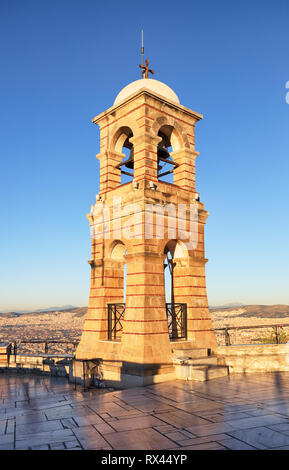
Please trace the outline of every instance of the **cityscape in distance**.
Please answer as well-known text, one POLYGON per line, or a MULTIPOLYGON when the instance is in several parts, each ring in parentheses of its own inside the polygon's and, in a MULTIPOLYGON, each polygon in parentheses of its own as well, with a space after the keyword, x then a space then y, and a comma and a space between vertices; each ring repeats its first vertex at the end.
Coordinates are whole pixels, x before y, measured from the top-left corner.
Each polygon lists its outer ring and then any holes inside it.
MULTIPOLYGON (((59 307, 51 307, 30 312, 14 311, 0 313, 1 341, 16 341, 19 352, 28 353, 44 353, 44 341, 66 341, 72 343, 54 343, 49 346, 49 353, 72 353, 74 346, 80 339, 87 307, 75 307, 70 305, 59 307), (43 343, 20 343, 23 341, 43 341, 43 343)), ((211 306, 210 310, 214 329, 233 328, 230 332, 232 341, 238 343, 258 342, 271 333, 272 325, 281 326, 286 324, 286 320, 289 316, 289 306, 280 304, 274 305, 245 305, 237 303, 233 303, 223 306, 211 306), (243 327, 264 325, 264 329, 241 329, 243 327)), ((218 344, 224 344, 224 331, 217 331, 218 344)))

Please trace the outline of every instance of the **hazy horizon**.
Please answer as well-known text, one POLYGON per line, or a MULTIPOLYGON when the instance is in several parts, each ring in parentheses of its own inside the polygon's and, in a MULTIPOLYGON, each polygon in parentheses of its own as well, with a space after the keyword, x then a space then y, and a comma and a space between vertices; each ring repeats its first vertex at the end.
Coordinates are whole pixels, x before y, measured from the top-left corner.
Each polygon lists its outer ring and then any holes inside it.
POLYGON ((86 305, 89 297, 90 279, 90 228, 86 217, 99 189, 99 163, 95 156, 99 151, 99 129, 91 121, 93 117, 109 109, 122 88, 141 77, 139 70, 141 30, 144 30, 145 55, 155 73, 154 78, 169 85, 178 96, 181 104, 202 114, 204 119, 196 124, 196 150, 201 153, 196 160, 196 189, 210 214, 205 227, 205 247, 208 305, 224 305, 232 301, 247 304, 289 304, 289 226, 288 211, 289 189, 289 104, 285 101, 288 88, 289 1, 282 0, 274 3, 267 0, 235 2, 224 0, 187 1, 166 3, 147 1, 141 12, 138 3, 128 0, 125 9, 121 3, 114 2, 111 12, 105 3, 88 0, 84 3, 65 0, 59 2, 19 1, 1 3, 0 36, 2 45, 0 87, 1 112, 0 123, 2 134, 0 143, 1 167, 0 204, 1 217, 0 246, 0 310, 35 310, 47 305, 65 305, 67 298, 72 305, 86 305), (163 29, 166 33, 165 41, 159 39, 163 29))
MULTIPOLYGON (((8 313, 12 312, 19 313, 30 313, 41 311, 48 311, 54 309, 64 310, 67 309, 67 310, 72 309, 87 308, 88 305, 68 305, 64 305, 54 306, 38 307, 31 309, 21 309, 23 310, 15 309, 1 309, 0 307, 0 314, 3 313, 8 313)), ((270 304, 260 303, 248 304, 236 302, 229 302, 225 304, 209 304, 209 308, 226 308, 224 307, 232 308, 237 307, 235 308, 243 307, 251 305, 261 305, 268 306, 285 305, 289 305, 289 304, 280 304, 282 303, 270 304)))

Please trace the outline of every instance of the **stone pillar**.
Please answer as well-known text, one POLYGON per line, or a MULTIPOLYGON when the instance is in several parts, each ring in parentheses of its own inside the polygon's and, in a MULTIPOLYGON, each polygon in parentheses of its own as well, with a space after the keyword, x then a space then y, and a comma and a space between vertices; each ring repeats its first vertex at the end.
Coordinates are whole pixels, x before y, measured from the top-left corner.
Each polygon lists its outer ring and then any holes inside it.
POLYGON ((96 156, 100 161, 100 188, 99 195, 106 193, 106 192, 118 187, 121 183, 121 174, 120 169, 116 168, 116 167, 121 161, 125 156, 125 154, 113 151, 108 151, 101 153, 96 156))
POLYGON ((157 182, 157 146, 161 139, 160 137, 154 137, 150 134, 146 132, 142 133, 129 139, 132 144, 133 144, 134 148, 134 180, 139 181, 143 179, 147 179, 154 182, 157 182))
POLYGON ((187 149, 183 149, 170 153, 175 163, 179 164, 174 170, 174 184, 175 184, 182 188, 190 191, 195 192, 195 160, 199 153, 193 150, 187 149))
POLYGON ((89 262, 91 265, 91 283, 88 310, 84 324, 82 337, 77 349, 77 358, 94 358, 99 357, 98 344, 98 340, 106 341, 108 338, 108 309, 107 304, 112 303, 123 303, 123 271, 124 263, 108 259, 89 262))
POLYGON ((173 272, 174 280, 174 299, 176 303, 187 303, 187 340, 193 342, 195 348, 206 348, 214 349, 217 345, 214 332, 209 330, 213 327, 208 306, 205 276, 205 264, 207 260, 195 257, 191 254, 188 258, 182 259, 173 259, 176 264, 173 272))
POLYGON ((122 348, 121 353, 124 364, 124 368, 123 373, 128 376, 137 376, 146 383, 146 379, 157 374, 164 375, 173 373, 170 341, 169 341, 165 302, 164 287, 163 256, 153 253, 144 252, 132 255, 126 255, 127 265, 127 280, 126 307, 124 327, 122 337, 122 348))

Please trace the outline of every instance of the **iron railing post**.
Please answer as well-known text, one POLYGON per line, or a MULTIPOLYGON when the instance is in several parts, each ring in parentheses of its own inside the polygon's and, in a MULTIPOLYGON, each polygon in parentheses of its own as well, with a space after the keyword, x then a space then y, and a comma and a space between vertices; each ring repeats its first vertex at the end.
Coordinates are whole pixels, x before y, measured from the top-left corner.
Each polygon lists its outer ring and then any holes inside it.
POLYGON ((229 329, 227 328, 225 328, 225 342, 226 346, 230 346, 231 344, 230 336, 229 331, 229 329))
POLYGON ((276 338, 276 344, 280 344, 280 337, 279 326, 277 325, 275 330, 276 338))

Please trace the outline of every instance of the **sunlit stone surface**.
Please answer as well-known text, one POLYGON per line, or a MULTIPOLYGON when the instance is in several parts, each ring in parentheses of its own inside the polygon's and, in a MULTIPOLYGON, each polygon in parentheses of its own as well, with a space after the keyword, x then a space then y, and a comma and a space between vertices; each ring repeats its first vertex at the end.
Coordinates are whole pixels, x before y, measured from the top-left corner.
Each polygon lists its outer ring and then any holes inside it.
POLYGON ((0 373, 0 449, 49 449, 53 450, 62 449, 186 449, 289 449, 289 373, 274 373, 245 375, 241 374, 200 383, 191 383, 179 381, 120 391, 96 390, 83 391, 79 385, 76 389, 63 378, 46 377, 29 374, 25 375, 0 373))

